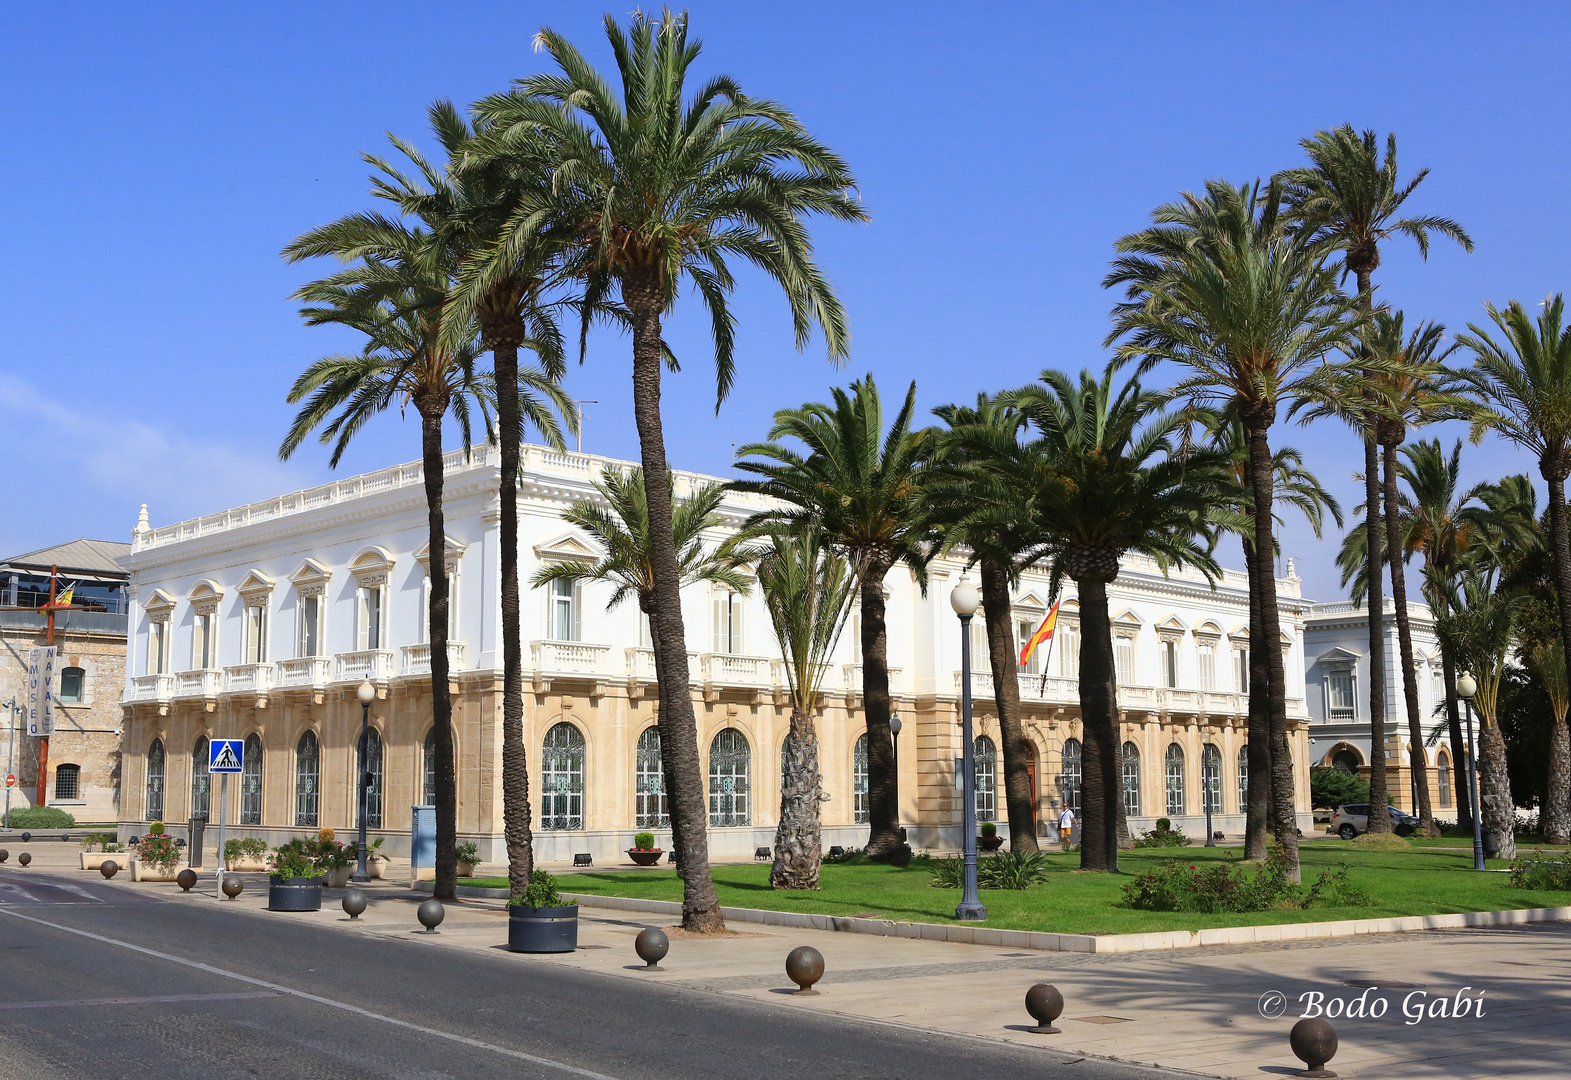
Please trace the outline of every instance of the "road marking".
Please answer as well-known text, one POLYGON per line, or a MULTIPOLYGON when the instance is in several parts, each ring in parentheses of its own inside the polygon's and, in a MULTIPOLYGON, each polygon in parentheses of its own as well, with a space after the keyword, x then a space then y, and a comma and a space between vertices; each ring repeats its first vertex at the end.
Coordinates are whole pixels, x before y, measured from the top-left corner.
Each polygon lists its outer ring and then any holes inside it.
POLYGON ((92 1007, 140 1004, 238 1000, 276 997, 280 995, 273 991, 245 993, 159 996, 20 1002, 0 1002, 0 1010, 32 1009, 37 1008, 92 1007))
POLYGON ((548 1058, 500 1046, 454 1033, 420 1025, 368 1010, 354 1005, 151 949, 138 945, 30 916, 5 908, 0 908, 1 914, 181 965, 327 1006, 404 1029, 439 1038, 594 1080, 618 1080, 613 1077, 548 1058))

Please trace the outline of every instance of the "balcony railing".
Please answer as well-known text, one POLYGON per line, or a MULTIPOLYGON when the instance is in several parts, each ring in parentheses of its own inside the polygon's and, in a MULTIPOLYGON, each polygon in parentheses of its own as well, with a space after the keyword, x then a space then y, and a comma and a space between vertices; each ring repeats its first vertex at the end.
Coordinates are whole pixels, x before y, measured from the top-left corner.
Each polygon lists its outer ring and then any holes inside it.
POLYGON ((224 683, 226 691, 234 693, 248 692, 264 694, 271 688, 273 676, 273 665, 269 663, 259 663, 226 667, 224 671, 224 683))
POLYGON ((774 684, 771 658, 728 654, 702 654, 699 658, 700 673, 703 681, 714 685, 766 688, 774 684))
POLYGON ((276 663, 276 685, 283 687, 303 687, 322 688, 326 686, 329 680, 331 661, 324 657, 301 657, 292 659, 282 660, 276 663))
MULTIPOLYGON (((429 675, 431 671, 431 643, 403 646, 403 674, 408 675, 429 675)), ((449 673, 462 670, 463 665, 464 641, 448 641, 447 646, 449 673)))
POLYGON ((376 649, 336 654, 336 681, 385 681, 393 675, 394 655, 391 650, 376 649))
POLYGON ((175 695, 179 697, 192 697, 215 698, 221 689, 222 673, 215 669, 199 669, 177 673, 175 677, 176 682, 175 695))
MULTIPOLYGON (((656 678, 654 654, 652 648, 645 647, 625 648, 626 670, 629 677, 640 682, 654 682, 656 678)), ((688 655, 689 677, 691 682, 700 681, 700 671, 699 654, 689 651, 688 655)))
MULTIPOLYGON (((842 690, 855 697, 861 697, 864 684, 864 665, 859 663, 842 665, 842 690)), ((888 667, 887 671, 890 692, 901 690, 903 669, 899 667, 888 667)))
POLYGON ((173 674, 164 673, 133 676, 132 681, 131 701, 168 701, 174 696, 175 678, 173 674))
POLYGON ((606 645, 548 640, 531 642, 532 663, 536 672, 543 675, 577 675, 598 677, 607 674, 606 663, 611 647, 606 645))

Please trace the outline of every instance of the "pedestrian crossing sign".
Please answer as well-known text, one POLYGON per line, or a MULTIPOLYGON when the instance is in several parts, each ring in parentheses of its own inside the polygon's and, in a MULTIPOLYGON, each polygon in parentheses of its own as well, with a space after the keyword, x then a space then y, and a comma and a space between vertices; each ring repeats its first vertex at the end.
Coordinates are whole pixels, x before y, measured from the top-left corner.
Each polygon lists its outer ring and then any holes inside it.
POLYGON ((217 774, 228 773, 241 773, 243 769, 244 746, 242 740, 225 740, 213 739, 210 744, 209 772, 217 774))

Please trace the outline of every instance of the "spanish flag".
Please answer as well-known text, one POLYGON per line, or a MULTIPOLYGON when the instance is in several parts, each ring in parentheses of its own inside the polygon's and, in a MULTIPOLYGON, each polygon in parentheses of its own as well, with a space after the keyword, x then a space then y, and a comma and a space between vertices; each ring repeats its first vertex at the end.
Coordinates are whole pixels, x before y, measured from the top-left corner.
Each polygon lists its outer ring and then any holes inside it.
POLYGON ((69 607, 73 603, 74 595, 74 582, 63 591, 59 593, 55 601, 54 606, 61 607, 69 607))
POLYGON ((1022 668, 1028 663, 1037 646, 1045 642, 1050 643, 1055 631, 1058 611, 1061 600, 1053 605, 1038 628, 1028 641, 1023 645, 1018 662, 1022 668))

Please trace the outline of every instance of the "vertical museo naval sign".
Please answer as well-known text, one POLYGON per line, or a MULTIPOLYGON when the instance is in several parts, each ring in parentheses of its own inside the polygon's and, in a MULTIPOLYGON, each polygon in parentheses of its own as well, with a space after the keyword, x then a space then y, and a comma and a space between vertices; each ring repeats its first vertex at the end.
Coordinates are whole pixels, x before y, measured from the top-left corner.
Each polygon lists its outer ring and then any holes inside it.
POLYGON ((28 678, 26 700, 29 737, 48 737, 53 734, 54 720, 54 703, 52 690, 57 650, 55 646, 39 646, 30 649, 28 659, 28 678))

